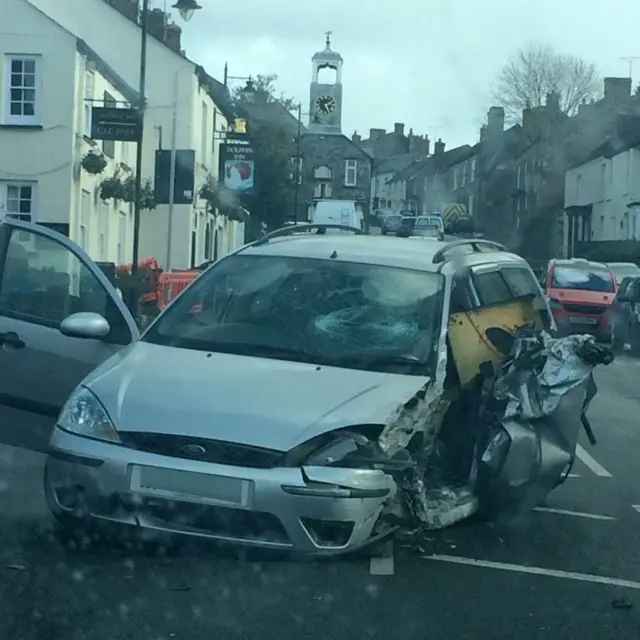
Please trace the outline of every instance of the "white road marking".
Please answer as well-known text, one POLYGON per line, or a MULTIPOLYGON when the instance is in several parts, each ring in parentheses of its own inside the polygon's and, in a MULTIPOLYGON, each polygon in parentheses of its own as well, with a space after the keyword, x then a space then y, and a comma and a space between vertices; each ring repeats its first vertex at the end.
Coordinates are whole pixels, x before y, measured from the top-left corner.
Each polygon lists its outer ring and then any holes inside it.
POLYGON ((514 572, 535 575, 608 585, 613 586, 640 590, 640 582, 589 574, 580 573, 549 569, 538 567, 482 560, 463 557, 436 554, 429 556, 422 556, 423 559, 448 563, 514 572))
POLYGON ((635 510, 640 513, 640 505, 632 505, 632 508, 635 510))
POLYGON ((578 444, 576 448, 576 455, 592 472, 598 476, 611 478, 613 476, 601 465, 579 444, 578 444))
POLYGON ((384 545, 380 555, 371 557, 370 562, 370 575, 394 575, 394 547, 392 541, 388 541, 384 545))
POLYGON ((567 476, 570 478, 579 478, 582 476, 579 474, 571 473, 567 476))
POLYGON ((611 521, 616 519, 610 516, 569 510, 560 509, 545 507, 537 507, 533 509, 534 511, 550 513, 564 515, 574 516, 597 520, 602 520, 611 521))

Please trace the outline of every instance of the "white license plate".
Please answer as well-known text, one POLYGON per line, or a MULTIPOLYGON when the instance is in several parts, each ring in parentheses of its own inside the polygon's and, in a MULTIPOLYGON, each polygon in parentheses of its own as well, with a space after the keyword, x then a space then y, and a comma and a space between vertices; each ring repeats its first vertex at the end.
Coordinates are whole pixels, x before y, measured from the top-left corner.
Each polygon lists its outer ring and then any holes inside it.
POLYGON ((202 503, 221 504, 221 503, 244 507, 248 506, 250 491, 252 482, 248 480, 156 467, 134 465, 132 469, 130 486, 131 492, 173 500, 178 500, 202 503))
POLYGON ((577 316, 570 316, 568 320, 572 323, 578 324, 593 325, 597 324, 597 319, 593 318, 577 316))

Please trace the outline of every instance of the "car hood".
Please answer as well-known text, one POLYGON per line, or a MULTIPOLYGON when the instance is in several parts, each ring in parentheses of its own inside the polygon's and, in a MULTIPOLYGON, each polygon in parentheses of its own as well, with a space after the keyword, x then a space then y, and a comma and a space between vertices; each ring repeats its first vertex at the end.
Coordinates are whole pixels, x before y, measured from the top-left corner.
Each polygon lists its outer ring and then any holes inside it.
POLYGON ((116 356, 94 371, 84 382, 98 397, 108 412, 117 430, 175 434, 216 439, 285 451, 317 435, 342 427, 366 424, 384 424, 399 404, 409 399, 429 381, 429 377, 362 371, 271 359, 180 349, 139 342, 125 353, 116 356))
POLYGON ((557 300, 562 303, 570 304, 595 305, 600 305, 607 306, 611 304, 615 296, 615 293, 567 289, 548 288, 547 293, 549 298, 557 300))

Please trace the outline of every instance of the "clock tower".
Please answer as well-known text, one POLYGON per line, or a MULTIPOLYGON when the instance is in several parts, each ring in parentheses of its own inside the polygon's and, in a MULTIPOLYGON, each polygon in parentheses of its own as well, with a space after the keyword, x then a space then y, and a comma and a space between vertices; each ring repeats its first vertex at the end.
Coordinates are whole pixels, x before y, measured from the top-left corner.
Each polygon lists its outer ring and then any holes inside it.
POLYGON ((315 54, 312 59, 312 81, 310 87, 309 133, 316 134, 341 134, 342 98, 342 70, 343 60, 342 56, 331 49, 331 31, 326 33, 325 49, 315 54), (334 82, 319 82, 319 73, 326 69, 332 70, 334 77, 334 82))

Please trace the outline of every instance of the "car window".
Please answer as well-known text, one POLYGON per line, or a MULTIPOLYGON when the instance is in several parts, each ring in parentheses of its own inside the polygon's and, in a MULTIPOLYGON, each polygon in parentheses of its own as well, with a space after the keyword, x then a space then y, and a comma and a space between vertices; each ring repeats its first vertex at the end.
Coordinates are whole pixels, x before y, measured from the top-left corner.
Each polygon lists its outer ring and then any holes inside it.
POLYGON ((608 269, 599 265, 589 264, 576 264, 567 265, 556 265, 553 270, 552 277, 552 288, 568 289, 612 293, 615 291, 615 284, 608 269))
POLYGON ((505 279, 499 271, 493 271, 484 273, 476 273, 474 280, 482 305, 488 305, 506 302, 514 298, 505 279))
POLYGON ((440 274, 383 266, 327 260, 273 256, 249 256, 238 254, 224 259, 200 277, 157 321, 144 336, 144 341, 192 349, 268 357, 279 357, 313 363, 368 369, 370 361, 376 358, 413 357, 424 363, 429 359, 437 339, 441 318, 443 279, 440 274))
POLYGON ((516 268, 503 268, 502 273, 514 298, 518 298, 532 295, 539 296, 539 288, 535 279, 526 269, 516 268))
POLYGON ((84 312, 95 312, 106 318, 111 326, 111 332, 106 340, 120 344, 128 344, 133 337, 121 313, 106 290, 83 261, 63 244, 57 241, 30 231, 11 230, 5 261, 0 273, 0 314, 10 316, 30 322, 57 328, 64 319, 73 313, 84 312))

